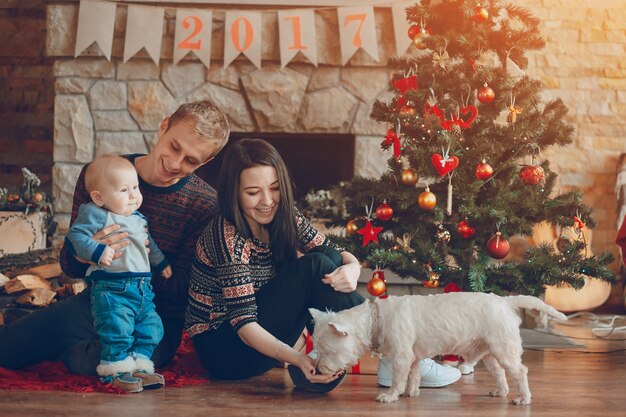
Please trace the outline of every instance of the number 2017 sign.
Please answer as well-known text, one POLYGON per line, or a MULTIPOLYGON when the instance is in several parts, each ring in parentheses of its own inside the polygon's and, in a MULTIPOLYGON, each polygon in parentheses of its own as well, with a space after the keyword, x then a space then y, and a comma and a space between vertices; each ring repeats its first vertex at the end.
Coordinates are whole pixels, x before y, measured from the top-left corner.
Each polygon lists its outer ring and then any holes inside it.
MULTIPOLYGON (((299 51, 314 65, 318 64, 315 24, 315 12, 311 9, 291 9, 277 11, 279 31, 280 56, 282 68, 288 64, 299 51)), ((259 68, 261 68, 262 12, 250 11, 225 11, 224 68, 231 64, 241 53, 259 68)), ((212 12, 205 10, 177 10, 174 55, 174 65, 191 51, 208 67, 210 62, 211 46, 212 12)), ((344 65, 359 48, 365 49, 374 59, 378 60, 374 11, 372 7, 347 7, 338 9, 340 44, 344 65)))

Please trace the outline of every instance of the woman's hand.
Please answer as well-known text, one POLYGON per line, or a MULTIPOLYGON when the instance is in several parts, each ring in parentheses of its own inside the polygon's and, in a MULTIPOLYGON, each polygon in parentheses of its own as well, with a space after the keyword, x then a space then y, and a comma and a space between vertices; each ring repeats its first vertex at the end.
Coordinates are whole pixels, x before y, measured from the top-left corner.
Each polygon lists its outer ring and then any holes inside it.
POLYGON ((293 365, 298 366, 303 373, 307 380, 313 383, 320 383, 324 384, 329 383, 333 381, 339 377, 344 371, 339 371, 332 374, 319 374, 316 372, 314 360, 309 356, 305 354, 301 353, 297 363, 293 363, 293 365))
POLYGON ((329 284, 335 291, 347 293, 356 290, 358 279, 360 275, 360 264, 352 262, 342 265, 329 274, 326 274, 322 280, 325 284, 329 284))
MULTIPOLYGON (((124 248, 129 245, 128 236, 128 232, 115 233, 121 226, 118 224, 112 224, 100 230, 93 235, 92 239, 114 250, 115 254, 113 255, 112 260, 115 260, 121 257, 124 248)), ((94 265, 96 263, 75 256, 78 261, 85 263, 94 265)))

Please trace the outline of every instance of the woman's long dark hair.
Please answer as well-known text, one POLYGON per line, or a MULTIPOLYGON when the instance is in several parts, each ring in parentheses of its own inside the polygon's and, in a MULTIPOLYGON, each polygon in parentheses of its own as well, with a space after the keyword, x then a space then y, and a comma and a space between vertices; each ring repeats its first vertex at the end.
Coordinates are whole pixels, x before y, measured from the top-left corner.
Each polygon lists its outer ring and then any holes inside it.
POLYGON ((284 161, 272 145, 261 139, 246 138, 237 141, 225 150, 217 186, 220 214, 235 226, 238 232, 247 238, 251 238, 253 235, 240 207, 239 198, 240 175, 243 170, 257 166, 271 166, 275 168, 277 174, 280 194, 280 200, 275 217, 268 227, 274 265, 278 265, 296 259, 297 253, 297 230, 294 206, 293 185, 284 161))

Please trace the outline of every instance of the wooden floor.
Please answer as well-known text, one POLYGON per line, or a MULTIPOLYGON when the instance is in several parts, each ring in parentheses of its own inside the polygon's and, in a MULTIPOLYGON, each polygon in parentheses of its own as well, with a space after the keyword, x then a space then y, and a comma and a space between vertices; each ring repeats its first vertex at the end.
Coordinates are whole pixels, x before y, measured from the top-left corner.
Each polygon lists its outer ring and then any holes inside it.
MULTIPOLYGON (((295 390, 285 370, 276 368, 263 376, 240 382, 208 382, 204 385, 185 388, 168 388, 131 395, 85 394, 56 392, 0 391, 0 416, 65 416, 69 417, 128 416, 136 417, 159 416, 185 417, 190 416, 383 416, 471 416, 490 417, 519 416, 548 417, 583 416, 626 417, 626 341, 609 342, 591 340, 590 329, 585 327, 556 328, 565 333, 578 337, 587 346, 560 350, 526 350, 523 359, 529 370, 529 380, 534 402, 529 406, 515 406, 510 403, 514 392, 507 398, 492 398, 487 395, 493 385, 493 380, 484 367, 478 367, 474 374, 462 377, 460 381, 448 387, 436 389, 422 389, 419 398, 401 398, 397 403, 381 404, 373 400, 382 389, 377 387, 375 374, 347 375, 342 385, 330 394, 318 395, 295 390)), ((362 364, 364 369, 374 369, 374 362, 362 364)))

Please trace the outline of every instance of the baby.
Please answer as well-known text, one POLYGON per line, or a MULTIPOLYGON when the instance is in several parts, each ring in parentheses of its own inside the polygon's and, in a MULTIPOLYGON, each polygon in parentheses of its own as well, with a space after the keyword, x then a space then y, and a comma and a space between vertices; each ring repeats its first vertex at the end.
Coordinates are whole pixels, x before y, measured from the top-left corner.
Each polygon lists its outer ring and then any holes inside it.
POLYGON ((151 268, 167 278, 171 277, 172 270, 164 256, 148 233, 146 218, 138 211, 143 199, 139 187, 138 175, 131 162, 120 156, 106 155, 97 158, 88 165, 85 174, 85 184, 92 202, 80 206, 77 217, 70 229, 66 239, 66 246, 80 258, 92 264, 87 270, 86 279, 91 286, 91 302, 95 328, 100 337, 102 347, 101 361, 96 370, 102 381, 128 392, 139 392, 146 388, 159 388, 165 385, 163 377, 155 372, 151 356, 163 336, 163 325, 153 302, 154 295, 151 284, 151 268), (124 248, 123 256, 116 258, 114 249, 92 238, 96 232, 111 224, 118 224, 121 228, 114 233, 128 233, 128 246, 124 248))

